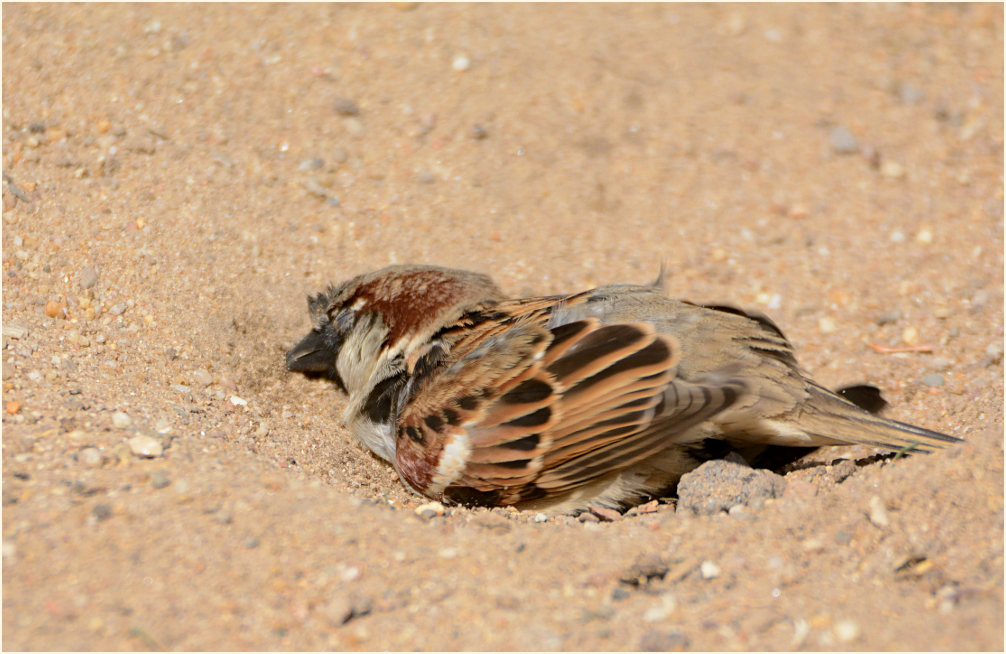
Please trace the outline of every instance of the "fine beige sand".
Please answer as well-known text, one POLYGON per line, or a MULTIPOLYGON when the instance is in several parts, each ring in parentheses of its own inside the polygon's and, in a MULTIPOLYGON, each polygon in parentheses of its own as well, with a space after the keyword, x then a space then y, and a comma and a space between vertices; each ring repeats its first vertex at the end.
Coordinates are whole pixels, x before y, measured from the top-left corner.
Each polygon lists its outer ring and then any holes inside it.
POLYGON ((561 650, 1003 650, 1003 5, 256 5, 37 5, 3 4, 3 648, 9 650, 546 649, 561 650), (677 511, 672 500, 608 523, 461 507, 424 519, 392 470, 353 443, 339 421, 345 401, 331 385, 285 372, 283 354, 308 328, 306 294, 365 271, 408 261, 485 271, 509 294, 573 292, 604 283, 650 281, 666 262, 669 294, 699 301, 732 303, 766 312, 787 332, 803 365, 826 385, 871 382, 884 390, 892 417, 961 436, 966 443, 933 455, 878 460, 870 448, 828 448, 785 475, 785 493, 764 505, 708 517, 677 511))

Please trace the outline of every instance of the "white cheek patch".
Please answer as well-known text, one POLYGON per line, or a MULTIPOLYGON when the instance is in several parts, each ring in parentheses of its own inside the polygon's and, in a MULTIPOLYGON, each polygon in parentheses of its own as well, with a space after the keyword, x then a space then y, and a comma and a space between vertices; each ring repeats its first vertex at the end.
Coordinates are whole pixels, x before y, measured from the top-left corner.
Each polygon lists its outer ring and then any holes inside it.
POLYGON ((450 435, 442 451, 437 469, 430 486, 426 492, 431 495, 440 495, 446 487, 458 479, 465 470, 471 451, 469 439, 465 432, 450 435))

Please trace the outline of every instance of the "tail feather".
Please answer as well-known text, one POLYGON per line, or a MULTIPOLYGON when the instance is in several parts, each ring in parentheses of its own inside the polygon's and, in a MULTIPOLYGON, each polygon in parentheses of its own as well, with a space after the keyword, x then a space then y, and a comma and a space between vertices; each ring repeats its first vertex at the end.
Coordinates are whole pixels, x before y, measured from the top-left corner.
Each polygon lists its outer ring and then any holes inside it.
POLYGON ((962 440, 953 436, 907 423, 881 417, 865 410, 858 405, 825 389, 812 386, 810 390, 812 396, 805 406, 813 409, 806 412, 799 424, 810 435, 831 443, 861 444, 896 450, 904 449, 920 452, 930 452, 962 440))
POLYGON ((711 421, 721 429, 725 439, 737 445, 765 445, 810 448, 828 445, 842 445, 861 444, 897 451, 930 452, 961 440, 953 436, 907 423, 889 419, 873 414, 862 406, 811 382, 807 387, 808 397, 791 409, 767 419, 761 411, 728 413, 721 418, 711 421))

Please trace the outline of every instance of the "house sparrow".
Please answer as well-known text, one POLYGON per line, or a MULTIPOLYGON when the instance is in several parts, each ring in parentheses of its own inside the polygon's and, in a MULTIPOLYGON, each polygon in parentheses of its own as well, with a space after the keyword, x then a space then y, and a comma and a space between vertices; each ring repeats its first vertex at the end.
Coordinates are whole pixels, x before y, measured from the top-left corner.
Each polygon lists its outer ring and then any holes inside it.
POLYGON ((433 499, 467 505, 509 505, 554 513, 576 512, 593 506, 622 509, 673 489, 681 475, 708 459, 734 451, 751 460, 764 450, 850 444, 928 451, 960 439, 872 414, 884 404, 875 388, 860 385, 835 393, 816 383, 797 365, 791 344, 768 317, 725 306, 702 305, 668 298, 662 293, 662 278, 652 285, 611 285, 571 295, 509 299, 483 274, 437 267, 406 264, 363 274, 308 300, 314 329, 286 355, 288 369, 332 380, 350 399, 343 418, 353 435, 378 456, 393 465, 408 488, 433 499))

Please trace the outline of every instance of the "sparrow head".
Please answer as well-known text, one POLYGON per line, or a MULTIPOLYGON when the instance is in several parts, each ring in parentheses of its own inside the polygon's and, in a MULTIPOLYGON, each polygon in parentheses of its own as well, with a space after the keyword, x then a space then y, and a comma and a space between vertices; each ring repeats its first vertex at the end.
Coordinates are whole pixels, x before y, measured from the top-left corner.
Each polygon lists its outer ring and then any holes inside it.
POLYGON ((410 350, 425 343, 437 329, 468 310, 506 298, 486 275, 434 266, 398 265, 361 275, 308 299, 313 328, 287 355, 287 368, 314 377, 324 377, 333 381, 345 392, 352 395, 369 390, 388 375, 383 369, 389 364, 407 358, 410 350))

